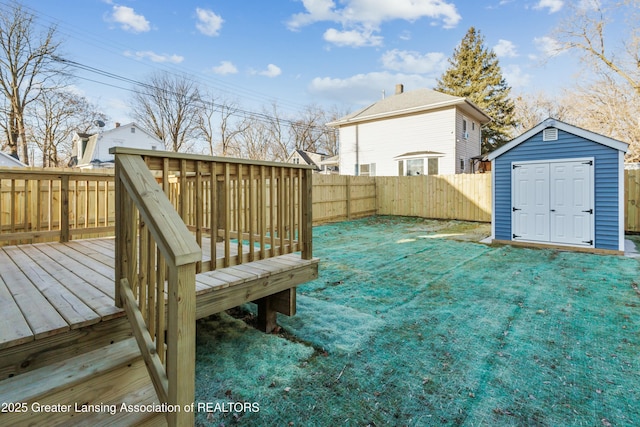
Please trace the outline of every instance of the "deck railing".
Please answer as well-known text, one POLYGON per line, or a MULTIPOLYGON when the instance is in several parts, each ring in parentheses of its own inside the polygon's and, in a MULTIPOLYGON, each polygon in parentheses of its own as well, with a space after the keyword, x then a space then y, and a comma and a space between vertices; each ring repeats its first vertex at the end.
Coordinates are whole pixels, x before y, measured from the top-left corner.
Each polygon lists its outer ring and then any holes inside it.
POLYGON ((116 304, 125 308, 160 401, 180 409, 167 413, 169 425, 194 425, 193 413, 183 409, 195 401, 195 361, 196 271, 206 271, 298 251, 307 259, 312 259, 311 232, 311 169, 294 165, 270 163, 257 164, 242 160, 114 148, 115 160, 116 244, 116 304), (204 252, 209 252, 209 259, 203 259, 204 252))
POLYGON ((30 243, 40 241, 50 241, 54 239, 64 242, 77 237, 100 236, 114 233, 115 209, 113 200, 114 190, 113 172, 89 172, 64 170, 14 168, 0 168, 0 244, 30 243))
POLYGON ((193 425, 194 420, 193 413, 184 411, 185 406, 194 402, 195 386, 195 265, 201 260, 201 251, 192 234, 186 227, 139 155, 116 155, 116 190, 116 276, 115 299, 117 305, 125 309, 160 401, 177 407, 166 415, 170 425, 193 425))
POLYGON ((140 154, 170 199, 186 225, 192 231, 207 257, 197 269, 202 272, 299 251, 304 259, 312 259, 312 207, 311 203, 312 173, 311 167, 291 164, 151 151, 125 150, 121 152, 140 154))

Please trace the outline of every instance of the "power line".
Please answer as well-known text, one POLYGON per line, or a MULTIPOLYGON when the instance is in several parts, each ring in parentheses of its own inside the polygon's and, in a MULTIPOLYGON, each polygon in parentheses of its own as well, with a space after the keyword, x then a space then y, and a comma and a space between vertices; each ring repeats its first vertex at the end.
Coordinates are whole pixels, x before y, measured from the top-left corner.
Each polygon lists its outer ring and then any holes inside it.
MULTIPOLYGON (((143 95, 145 94, 144 89, 156 92, 161 92, 166 96, 165 100, 171 99, 169 98, 180 94, 171 91, 167 88, 157 87, 145 82, 140 81, 81 63, 63 58, 55 55, 53 59, 61 63, 81 70, 133 85, 133 87, 124 87, 96 80, 83 77, 77 77, 85 80, 104 85, 143 95), (136 87, 144 90, 135 90, 136 87)), ((229 110, 231 116, 250 117, 268 124, 274 121, 276 117, 267 114, 234 107, 229 110)), ((208 107, 222 111, 230 106, 199 98, 198 102, 208 107)), ((289 119, 277 118, 279 122, 291 127, 299 126, 300 123, 289 119)), ((305 125, 305 127, 321 131, 326 130, 326 126, 305 125)))
MULTIPOLYGON (((271 103, 275 101, 279 105, 293 113, 305 108, 305 105, 281 98, 276 98, 272 96, 209 76, 198 73, 197 75, 183 67, 164 65, 151 64, 139 61, 122 54, 123 51, 128 51, 130 47, 109 39, 98 39, 90 29, 81 31, 77 24, 71 25, 64 21, 26 5, 22 4, 20 6, 38 19, 34 23, 44 28, 54 26, 59 33, 71 39, 88 45, 95 49, 103 50, 120 58, 132 61, 137 64, 142 65, 154 71, 163 70, 173 73, 178 73, 189 76, 195 80, 203 82, 215 90, 234 96, 239 96, 254 101, 271 103)), ((0 5, 9 9, 15 8, 16 2, 0 0, 0 5)))

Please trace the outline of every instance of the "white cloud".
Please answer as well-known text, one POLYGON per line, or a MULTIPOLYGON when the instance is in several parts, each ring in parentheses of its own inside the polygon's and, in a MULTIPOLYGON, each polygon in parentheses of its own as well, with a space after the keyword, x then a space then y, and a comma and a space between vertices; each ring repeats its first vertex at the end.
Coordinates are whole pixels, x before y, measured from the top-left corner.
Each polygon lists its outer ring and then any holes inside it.
POLYGON ((451 28, 456 26, 462 18, 457 11, 455 5, 442 0, 341 0, 339 7, 334 0, 301 0, 306 11, 292 16, 286 25, 291 30, 296 31, 307 25, 318 22, 334 22, 342 25, 343 31, 332 29, 328 30, 328 35, 342 45, 355 46, 376 46, 382 43, 382 37, 370 35, 375 32, 379 32, 381 23, 400 19, 412 22, 422 18, 429 18, 440 23, 445 28, 451 28), (362 44, 344 43, 344 38, 348 36, 355 36, 354 28, 362 35, 368 33, 370 39, 375 41, 375 44, 362 44))
POLYGON ((279 76, 282 73, 281 69, 277 66, 273 64, 268 64, 267 69, 262 71, 257 72, 257 74, 272 78, 279 76))
POLYGON ((516 57, 518 56, 516 47, 511 41, 500 39, 496 45, 494 46, 493 50, 498 57, 516 57))
POLYGON ((232 62, 228 61, 221 61, 220 65, 212 68, 212 69, 215 73, 220 75, 235 74, 238 72, 237 68, 232 62))
POLYGON ((602 7, 601 2, 600 0, 580 0, 577 6, 579 10, 583 10, 587 11, 591 10, 595 11, 602 7))
POLYGON ((365 46, 380 46, 382 43, 382 37, 373 35, 371 31, 359 31, 357 30, 341 31, 331 28, 324 32, 323 39, 338 46, 362 47, 365 46))
POLYGON ((320 21, 340 21, 340 14, 334 11, 335 5, 334 0, 302 0, 303 4, 308 13, 300 13, 293 15, 288 24, 289 29, 293 30, 297 30, 301 27, 320 21))
POLYGON ((529 84, 531 79, 531 75, 524 73, 520 67, 520 66, 511 64, 505 67, 504 66, 503 75, 505 79, 512 88, 526 88, 529 84))
POLYGON ((133 57, 137 59, 148 59, 153 62, 160 63, 172 63, 177 64, 181 63, 184 59, 184 57, 179 55, 173 54, 158 54, 152 51, 136 51, 138 52, 125 51, 124 55, 128 57, 133 57))
POLYGON ((221 28, 224 21, 222 17, 213 12, 214 11, 198 8, 197 7, 196 12, 198 21, 196 24, 196 28, 203 34, 209 36, 218 36, 221 28))
POLYGON ((461 19, 454 4, 441 0, 346 0, 339 2, 345 5, 341 8, 337 7, 335 1, 329 0, 302 0, 306 13, 294 14, 288 23, 290 29, 298 29, 303 26, 316 22, 327 21, 339 22, 345 24, 359 24, 366 23, 374 25, 378 25, 384 22, 399 19, 414 21, 424 17, 442 21, 443 26, 447 28, 454 27, 461 19))
POLYGON ((384 67, 390 70, 411 73, 418 73, 422 74, 427 73, 440 72, 445 69, 447 60, 444 54, 439 52, 433 52, 422 55, 414 51, 405 51, 394 49, 384 53, 381 58, 384 67))
POLYGON ((112 20, 120 25, 123 30, 135 33, 146 32, 150 30, 150 24, 143 15, 136 14, 133 8, 124 6, 114 5, 111 17, 112 20))
POLYGON ((343 103, 350 105, 367 105, 380 99, 384 90, 387 95, 393 94, 395 89, 395 84, 401 83, 405 85, 406 90, 428 87, 430 88, 435 85, 435 78, 431 78, 416 74, 390 73, 392 72, 375 72, 364 74, 358 74, 344 79, 327 77, 318 77, 313 79, 309 86, 309 92, 333 101, 343 103))
POLYGON ((552 38, 547 36, 542 37, 536 38, 535 37, 533 41, 537 49, 546 57, 550 57, 558 55, 562 52, 560 42, 552 38))
POLYGON ((535 9, 539 9, 548 8, 550 14, 553 13, 557 12, 561 10, 564 4, 564 0, 540 0, 534 7, 535 9))

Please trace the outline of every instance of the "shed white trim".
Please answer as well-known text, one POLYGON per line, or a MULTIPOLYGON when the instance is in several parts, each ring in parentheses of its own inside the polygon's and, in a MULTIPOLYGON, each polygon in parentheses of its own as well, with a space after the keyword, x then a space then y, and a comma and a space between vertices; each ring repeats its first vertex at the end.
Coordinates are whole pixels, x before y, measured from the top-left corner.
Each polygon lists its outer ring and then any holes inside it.
POLYGON ((624 162, 624 154, 621 150, 618 157, 619 163, 618 171, 619 170, 618 196, 619 223, 619 250, 624 252, 625 244, 625 229, 626 225, 625 220, 625 209, 624 207, 626 203, 624 192, 625 192, 625 185, 624 162))
POLYGON ((553 127, 575 135, 618 150, 623 153, 627 152, 629 144, 577 127, 552 118, 548 118, 533 128, 527 131, 498 149, 488 154, 488 160, 492 160, 517 146, 531 137, 547 128, 553 127))

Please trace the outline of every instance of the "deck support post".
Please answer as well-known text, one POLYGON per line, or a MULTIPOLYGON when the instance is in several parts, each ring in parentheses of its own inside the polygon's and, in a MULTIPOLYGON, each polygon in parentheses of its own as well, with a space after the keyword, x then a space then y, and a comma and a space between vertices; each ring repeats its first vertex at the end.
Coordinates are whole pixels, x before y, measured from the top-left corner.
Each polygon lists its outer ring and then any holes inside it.
POLYGON ((277 312, 272 306, 272 300, 270 296, 259 299, 256 301, 258 306, 258 321, 257 328, 261 331, 267 333, 271 333, 277 326, 277 312))
POLYGON ((277 326, 277 313, 281 313, 288 316, 293 316, 296 312, 296 288, 293 287, 262 298, 255 301, 258 307, 258 323, 257 328, 262 331, 268 333, 272 332, 277 326))

